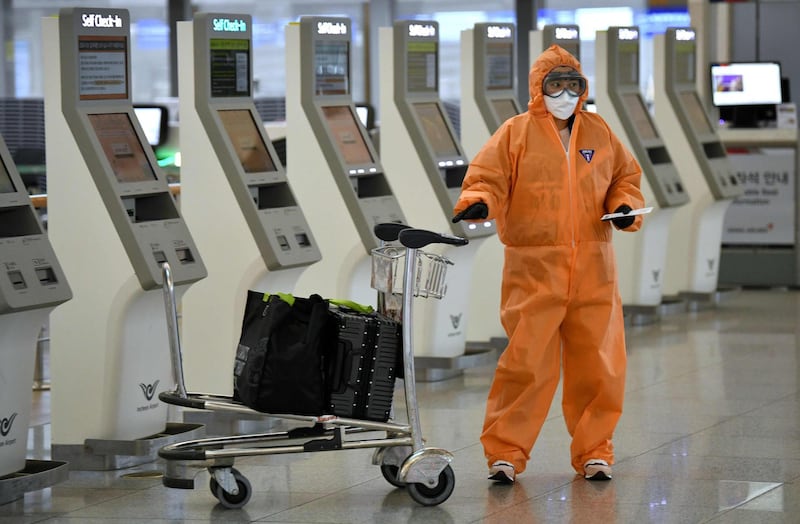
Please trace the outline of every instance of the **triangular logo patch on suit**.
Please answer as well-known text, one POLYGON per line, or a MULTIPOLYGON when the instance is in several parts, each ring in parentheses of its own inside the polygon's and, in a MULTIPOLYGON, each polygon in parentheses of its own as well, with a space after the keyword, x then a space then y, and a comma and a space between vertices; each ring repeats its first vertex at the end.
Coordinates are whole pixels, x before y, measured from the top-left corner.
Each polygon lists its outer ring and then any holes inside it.
POLYGON ((582 149, 578 151, 580 152, 580 153, 587 162, 589 164, 592 160, 595 150, 591 149, 582 149))

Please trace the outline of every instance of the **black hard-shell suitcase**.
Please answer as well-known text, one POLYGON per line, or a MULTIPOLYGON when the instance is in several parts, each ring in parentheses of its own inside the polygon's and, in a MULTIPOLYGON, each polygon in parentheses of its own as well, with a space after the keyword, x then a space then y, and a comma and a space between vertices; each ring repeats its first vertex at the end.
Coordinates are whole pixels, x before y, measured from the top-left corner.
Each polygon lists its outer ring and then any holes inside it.
POLYGON ((395 382, 398 372, 398 365, 402 363, 401 352, 402 345, 401 324, 377 313, 359 313, 348 309, 331 306, 330 313, 338 325, 338 334, 336 354, 336 362, 329 377, 330 391, 330 413, 343 417, 382 422, 388 420, 392 404, 395 382))

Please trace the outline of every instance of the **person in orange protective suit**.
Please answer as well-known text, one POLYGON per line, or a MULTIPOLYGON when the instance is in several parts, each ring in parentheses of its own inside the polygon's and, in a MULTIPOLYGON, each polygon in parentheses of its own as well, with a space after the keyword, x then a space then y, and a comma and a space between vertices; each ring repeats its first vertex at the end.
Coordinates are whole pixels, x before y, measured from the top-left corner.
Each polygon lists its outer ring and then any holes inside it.
MULTIPOLYGON (((622 410, 626 365, 622 303, 618 289, 611 225, 600 218, 613 211, 626 214, 644 204, 640 188, 641 168, 599 115, 581 110, 588 88, 577 59, 555 44, 543 52, 534 63, 529 74, 530 101, 527 112, 508 119, 479 151, 468 168, 452 220, 495 219, 499 237, 505 247, 501 297, 501 318, 509 343, 500 357, 488 397, 484 425, 481 437, 492 480, 510 483, 524 470, 553 399, 563 366, 563 413, 570 436, 572 468, 590 480, 610 479, 614 456, 612 436, 622 410)), ((614 219, 615 227, 633 232, 641 227, 642 217, 630 215, 614 219)))

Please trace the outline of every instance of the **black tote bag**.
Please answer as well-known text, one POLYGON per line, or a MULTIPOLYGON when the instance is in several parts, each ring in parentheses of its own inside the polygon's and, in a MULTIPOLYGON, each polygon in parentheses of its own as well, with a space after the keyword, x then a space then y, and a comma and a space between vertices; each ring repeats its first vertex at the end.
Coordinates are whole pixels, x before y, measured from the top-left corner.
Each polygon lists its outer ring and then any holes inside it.
POLYGON ((248 291, 234 371, 234 398, 251 408, 262 412, 280 414, 315 415, 323 414, 327 404, 324 367, 329 349, 335 341, 335 327, 331 324, 328 312, 329 303, 316 294, 307 298, 273 295, 248 291))

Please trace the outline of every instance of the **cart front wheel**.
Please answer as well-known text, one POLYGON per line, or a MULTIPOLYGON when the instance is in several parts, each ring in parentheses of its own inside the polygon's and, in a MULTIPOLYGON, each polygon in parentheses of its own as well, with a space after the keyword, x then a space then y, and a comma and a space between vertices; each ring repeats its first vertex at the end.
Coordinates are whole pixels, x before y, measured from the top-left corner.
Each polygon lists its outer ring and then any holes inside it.
POLYGON ((398 480, 399 467, 396 465, 389 465, 385 464, 380 466, 383 477, 392 485, 399 488, 405 488, 407 484, 398 480))
POLYGON ((210 482, 210 489, 213 495, 217 498, 221 505, 227 509, 238 509, 244 507, 250 500, 252 493, 252 488, 249 480, 245 477, 236 469, 231 469, 236 481, 239 493, 235 495, 226 492, 220 484, 212 476, 210 482))
POLYGON ((410 496, 414 500, 418 503, 425 506, 434 506, 440 504, 449 498, 454 489, 455 483, 455 477, 452 469, 449 465, 439 474, 438 482, 435 486, 431 487, 421 483, 411 483, 406 485, 410 496))

